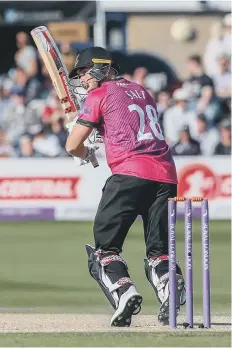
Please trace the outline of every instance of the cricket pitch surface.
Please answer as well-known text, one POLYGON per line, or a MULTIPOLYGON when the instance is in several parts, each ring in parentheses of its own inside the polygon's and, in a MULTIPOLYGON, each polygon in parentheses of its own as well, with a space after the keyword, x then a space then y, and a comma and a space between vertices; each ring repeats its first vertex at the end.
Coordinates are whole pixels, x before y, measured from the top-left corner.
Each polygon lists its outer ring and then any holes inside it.
MULTIPOLYGON (((110 316, 106 315, 88 314, 42 314, 34 313, 30 314, 26 313, 0 313, 0 333, 17 333, 58 332, 84 332, 88 333, 97 332, 138 332, 161 332, 170 331, 169 326, 160 326, 155 315, 140 315, 132 317, 132 323, 130 327, 122 328, 110 327, 110 316)), ((231 332, 231 318, 228 314, 212 316, 211 320, 212 324, 210 329, 201 329, 197 327, 204 322, 202 316, 194 316, 194 328, 185 330, 182 323, 186 321, 184 316, 180 315, 177 321, 179 326, 173 331, 187 331, 202 332, 203 330, 207 330, 207 332, 231 332)))

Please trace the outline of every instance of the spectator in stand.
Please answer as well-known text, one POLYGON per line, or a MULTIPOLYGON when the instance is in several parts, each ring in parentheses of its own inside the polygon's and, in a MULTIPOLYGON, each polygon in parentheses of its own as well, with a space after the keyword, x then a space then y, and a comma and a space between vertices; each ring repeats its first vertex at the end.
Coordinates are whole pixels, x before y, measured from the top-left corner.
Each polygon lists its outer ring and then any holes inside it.
POLYGON ((145 84, 147 75, 148 75, 148 70, 144 67, 140 67, 136 68, 133 74, 133 81, 139 84, 145 88, 146 88, 145 84))
POLYGON ((218 68, 217 63, 217 58, 219 53, 229 56, 231 56, 231 39, 232 41, 231 32, 231 13, 225 15, 222 21, 218 21, 214 23, 211 27, 210 32, 210 37, 206 45, 204 55, 204 65, 206 73, 210 76, 212 76, 216 73, 218 68))
POLYGON ((68 71, 71 71, 74 65, 76 57, 76 53, 73 50, 70 43, 61 43, 60 46, 60 51, 62 58, 63 61, 68 71))
POLYGON ((36 50, 34 47, 29 44, 29 37, 27 33, 23 32, 19 32, 16 36, 16 44, 18 48, 18 49, 15 55, 15 65, 19 67, 25 71, 28 77, 33 77, 37 75, 38 71, 37 57, 36 50))
POLYGON ((190 126, 190 130, 194 125, 196 117, 196 113, 193 111, 189 111, 187 105, 188 93, 185 89, 181 88, 174 91, 173 96, 174 102, 175 100, 175 105, 171 107, 164 112, 163 119, 163 126, 166 140, 169 145, 172 146, 177 143, 181 129, 186 125, 190 126))
POLYGON ((201 57, 198 55, 193 55, 188 58, 187 63, 187 68, 189 72, 189 77, 184 83, 184 88, 188 90, 189 96, 189 106, 192 110, 196 110, 198 114, 204 113, 208 121, 211 125, 215 125, 219 121, 220 113, 220 104, 218 100, 215 95, 215 91, 213 81, 209 76, 204 73, 202 66, 201 57))
POLYGON ((13 149, 9 143, 9 141, 7 139, 6 134, 5 134, 3 129, 0 126, 0 158, 11 157, 15 154, 14 153, 13 149))
POLYGON ((217 21, 212 24, 212 25, 210 29, 210 37, 206 45, 203 59, 204 61, 204 69, 209 76, 213 76, 217 71, 218 67, 217 60, 218 53, 222 51, 222 43, 221 45, 222 39, 222 23, 221 21, 217 21))
POLYGON ((232 36, 231 31, 231 27, 232 17, 231 13, 227 13, 229 14, 225 15, 222 22, 223 22, 223 27, 222 44, 222 52, 229 56, 231 56, 231 48, 232 50, 231 44, 232 36))
POLYGON ((129 81, 132 81, 133 80, 133 76, 128 73, 124 73, 122 76, 123 78, 129 81))
MULTIPOLYGON (((67 138, 67 130, 65 128, 64 123, 64 119, 62 118, 60 118, 57 120, 52 121, 51 126, 52 133, 56 135, 59 140, 60 146, 63 148, 61 149, 65 149, 65 146, 67 138)), ((66 153, 68 156, 67 152, 66 153)))
POLYGON ((147 91, 153 99, 154 101, 155 99, 155 94, 154 90, 150 88, 146 88, 147 91))
POLYGON ((40 157, 40 153, 39 155, 33 148, 32 137, 28 135, 25 135, 21 137, 19 143, 19 157, 29 158, 32 157, 40 157))
POLYGON ((231 124, 230 120, 226 120, 226 119, 222 121, 220 129, 220 136, 221 140, 220 141, 216 147, 214 153, 216 155, 231 155, 231 124))
POLYGON ((8 108, 10 101, 10 91, 13 85, 13 81, 9 78, 6 76, 2 76, 0 80, 0 122, 4 115, 4 114, 8 108))
POLYGON ((33 100, 26 105, 25 98, 25 90, 20 85, 16 85, 10 89, 9 94, 9 101, 5 108, 4 112, 1 116, 1 122, 2 126, 5 131, 8 138, 10 142, 14 148, 18 148, 19 144, 19 140, 20 136, 26 133, 30 133, 34 126, 41 125, 41 119, 42 105, 45 103, 41 100, 33 100))
POLYGON ((39 57, 40 64, 41 68, 41 79, 43 86, 43 88, 40 94, 40 97, 44 99, 46 99, 50 93, 50 92, 54 90, 54 87, 50 77, 48 71, 45 66, 43 62, 41 57, 39 57))
POLYGON ((201 153, 200 149, 200 145, 197 141, 192 138, 188 126, 184 126, 180 133, 179 137, 179 141, 171 148, 172 152, 173 155, 180 156, 193 156, 200 155, 201 153))
POLYGON ((220 54, 217 59, 218 65, 218 74, 215 74, 213 77, 216 93, 219 97, 226 98, 230 97, 231 95, 231 79, 230 62, 230 58, 224 54, 220 54))
POLYGON ((163 118, 165 113, 169 108, 171 104, 171 97, 169 92, 165 90, 161 90, 157 95, 156 101, 157 103, 157 109, 159 116, 159 121, 162 131, 165 137, 165 133, 163 125, 163 118))
POLYGON ((33 149, 42 157, 58 157, 63 154, 63 150, 60 145, 58 137, 54 134, 47 132, 46 133, 46 128, 40 125, 34 134, 33 143, 33 149))
POLYGON ((209 127, 209 130, 207 124, 207 120, 203 113, 197 116, 196 123, 196 128, 193 130, 192 135, 200 144, 200 147, 202 155, 209 156, 213 155, 215 148, 215 147, 219 140, 219 134, 218 130, 214 127, 209 127))
POLYGON ((219 99, 221 103, 221 107, 224 114, 226 114, 230 113, 231 109, 231 86, 232 88, 231 80, 230 61, 230 57, 229 57, 224 54, 220 54, 217 59, 219 70, 218 68, 218 73, 213 76, 216 94, 219 99))
POLYGON ((13 71, 15 72, 11 73, 10 74, 11 79, 12 77, 13 85, 11 91, 11 92, 16 90, 19 91, 20 91, 25 95, 27 80, 28 82, 28 78, 25 72, 22 68, 18 67, 13 71))
POLYGON ((64 111, 57 95, 54 89, 49 94, 46 100, 46 103, 42 112, 42 120, 44 124, 50 124, 53 120, 57 119, 55 120, 66 117, 64 115, 64 111))
POLYGON ((148 74, 148 70, 146 68, 142 67, 137 67, 139 68, 136 68, 133 74, 133 76, 127 73, 123 74, 123 78, 124 78, 130 81, 133 81, 141 85, 146 89, 153 99, 155 99, 155 94, 154 90, 148 87, 146 87, 146 79, 148 74))
POLYGON ((26 129, 24 120, 25 110, 26 112, 25 101, 24 92, 15 88, 10 91, 10 102, 4 113, 1 118, 1 125, 6 134, 8 140, 13 147, 17 147, 18 145, 19 137, 26 132, 26 129))
POLYGON ((25 102, 26 104, 30 102, 30 101, 39 97, 40 96, 40 92, 42 87, 40 81, 35 77, 30 77, 30 79, 23 68, 17 67, 14 72, 12 76, 14 84, 13 89, 19 90, 20 92, 21 90, 25 97, 25 102))
POLYGON ((44 102, 43 100, 35 99, 36 100, 32 100, 29 104, 26 105, 26 109, 22 120, 25 124, 25 128, 27 133, 33 133, 33 129, 36 127, 40 126, 42 123, 41 117, 42 111, 44 107, 44 102))

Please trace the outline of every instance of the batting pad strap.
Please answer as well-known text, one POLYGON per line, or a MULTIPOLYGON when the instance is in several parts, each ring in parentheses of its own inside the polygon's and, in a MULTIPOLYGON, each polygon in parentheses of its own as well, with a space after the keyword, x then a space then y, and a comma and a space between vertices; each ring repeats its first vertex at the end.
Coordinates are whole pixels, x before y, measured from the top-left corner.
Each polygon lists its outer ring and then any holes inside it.
MULTIPOLYGON (((161 262, 165 260, 169 260, 169 257, 165 255, 165 257, 149 258, 148 261, 148 265, 154 267, 154 268, 158 266, 161 262)), ((176 264, 179 265, 179 261, 177 259, 176 264)))
POLYGON ((165 286, 166 281, 169 277, 168 266, 168 257, 165 257, 165 259, 159 258, 152 259, 154 258, 152 258, 148 259, 148 263, 149 275, 150 280, 153 284, 158 292, 160 290, 165 286), (165 267, 161 267, 165 265, 167 266, 165 267))
POLYGON ((131 284, 132 285, 133 283, 130 278, 126 277, 122 277, 124 278, 120 278, 116 283, 109 285, 109 291, 112 292, 127 284, 131 284))
POLYGON ((125 261, 124 261, 120 255, 119 255, 116 254, 107 256, 103 255, 103 256, 99 258, 100 263, 103 267, 108 265, 113 262, 122 262, 126 267, 127 265, 125 261))
POLYGON ((162 260, 158 258, 154 259, 151 259, 151 257, 148 261, 148 265, 154 267, 154 268, 159 264, 163 261, 162 260))
POLYGON ((156 285, 154 280, 154 284, 156 287, 158 292, 159 291, 163 288, 164 288, 165 284, 166 284, 166 280, 169 279, 169 273, 168 273, 164 275, 157 281, 156 285))

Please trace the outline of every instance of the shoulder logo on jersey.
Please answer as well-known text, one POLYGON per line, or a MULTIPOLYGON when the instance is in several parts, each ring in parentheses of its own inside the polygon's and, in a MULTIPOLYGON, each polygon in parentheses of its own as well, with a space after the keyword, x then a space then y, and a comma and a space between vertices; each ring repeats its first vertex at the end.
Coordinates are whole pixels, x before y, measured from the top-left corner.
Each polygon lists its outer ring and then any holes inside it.
POLYGON ((91 107, 90 106, 86 106, 84 104, 80 110, 80 114, 86 114, 87 115, 91 113, 91 107))

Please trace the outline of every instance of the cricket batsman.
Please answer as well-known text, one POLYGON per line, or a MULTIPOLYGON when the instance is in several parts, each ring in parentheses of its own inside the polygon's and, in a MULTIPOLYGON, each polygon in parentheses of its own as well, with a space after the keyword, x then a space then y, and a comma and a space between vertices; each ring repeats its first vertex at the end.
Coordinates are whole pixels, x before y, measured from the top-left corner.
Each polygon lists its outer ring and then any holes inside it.
MULTIPOLYGON (((98 282, 100 287, 115 310, 111 322, 111 326, 130 326, 132 315, 138 314, 141 308, 142 298, 130 277, 127 265, 121 254, 124 242, 128 231, 139 214, 143 218, 144 236, 146 247, 145 272, 148 280, 151 284, 160 303, 158 319, 161 324, 168 324, 169 320, 168 226, 168 198, 177 196, 177 177, 175 165, 169 148, 164 138, 159 124, 156 104, 150 95, 141 85, 117 77, 119 70, 117 63, 113 61, 110 52, 100 47, 92 47, 82 51, 77 57, 74 67, 69 75, 71 81, 75 81, 75 86, 80 86, 86 91, 87 95, 77 120, 67 140, 66 147, 67 152, 88 162, 96 149, 83 145, 93 129, 97 129, 105 144, 107 162, 113 174, 108 178, 102 191, 102 197, 96 215, 93 228, 95 243, 95 247, 86 245, 90 275, 98 282)), ((177 283, 177 296, 176 315, 178 315, 181 306, 185 301, 185 288, 181 268, 177 265, 176 277, 177 283)))

